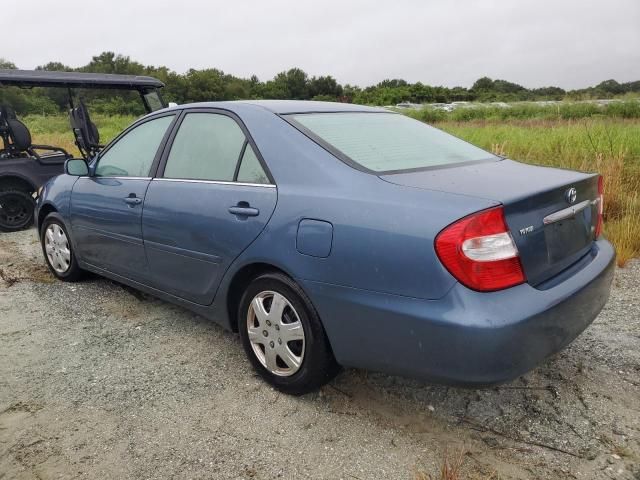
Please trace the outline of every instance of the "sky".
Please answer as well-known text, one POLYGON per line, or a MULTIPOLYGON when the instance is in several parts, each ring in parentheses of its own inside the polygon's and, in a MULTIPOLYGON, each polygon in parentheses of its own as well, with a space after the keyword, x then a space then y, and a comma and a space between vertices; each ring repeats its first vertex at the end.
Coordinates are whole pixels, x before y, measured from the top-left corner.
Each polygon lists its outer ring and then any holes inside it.
POLYGON ((382 2, 359 0, 236 0, 232 2, 213 0, 104 0, 96 3, 85 0, 22 0, 2 9, 3 40, 0 44, 0 56, 27 70, 54 60, 75 67, 87 64, 93 56, 107 50, 122 54, 147 65, 165 65, 181 74, 190 68, 216 68, 243 78, 255 74, 263 81, 288 68, 300 67, 310 75, 331 75, 343 84, 366 86, 391 77, 433 85, 470 87, 482 75, 512 81, 530 88, 552 85, 569 89, 586 87, 613 78, 621 82, 640 80, 640 0, 398 0, 382 2))

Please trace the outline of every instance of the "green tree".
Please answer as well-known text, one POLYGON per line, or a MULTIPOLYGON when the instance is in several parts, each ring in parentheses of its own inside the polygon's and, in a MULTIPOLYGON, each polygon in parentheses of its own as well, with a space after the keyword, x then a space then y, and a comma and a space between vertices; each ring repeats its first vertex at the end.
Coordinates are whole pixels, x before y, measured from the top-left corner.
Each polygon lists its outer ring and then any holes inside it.
POLYGON ((277 74, 272 81, 267 82, 265 90, 266 98, 285 99, 309 99, 308 80, 307 74, 302 70, 298 68, 291 69, 277 74))
POLYGON ((0 58, 0 69, 17 69, 16 65, 14 63, 7 60, 1 57, 0 58))
POLYGON ((251 91, 249 83, 246 81, 241 79, 233 78, 225 85, 225 99, 230 100, 237 100, 250 98, 251 91))
POLYGON ((54 61, 52 62, 48 62, 47 64, 36 67, 36 70, 57 71, 70 72, 75 69, 60 62, 54 61))
MULTIPOLYGON (((228 100, 251 98, 335 100, 374 105, 393 105, 403 102, 425 103, 461 101, 505 101, 607 98, 640 92, 640 81, 620 83, 613 79, 602 82, 596 86, 568 92, 554 86, 532 89, 528 89, 518 84, 505 80, 482 77, 475 81, 471 88, 434 86, 417 82, 412 84, 403 79, 386 79, 376 84, 364 88, 348 84, 343 86, 331 75, 309 77, 301 68, 294 68, 281 72, 265 82, 261 81, 254 75, 249 78, 240 78, 215 68, 201 69, 191 69, 185 73, 178 73, 165 66, 143 65, 127 56, 107 51, 92 57, 90 62, 80 68, 73 68, 60 62, 53 61, 37 67, 41 70, 93 72, 115 74, 149 75, 160 79, 165 85, 162 94, 165 100, 183 103, 199 101, 228 100)), ((28 90, 7 87, 0 89, 0 101, 11 104, 20 114, 30 112, 47 112, 52 109, 67 110, 67 93, 59 89, 36 88, 28 90)), ((142 112, 139 96, 135 92, 86 91, 80 90, 75 93, 82 96, 91 108, 107 113, 129 113, 136 114, 142 112)), ((16 68, 16 64, 0 58, 0 68, 16 68)))
POLYGON ((341 85, 331 76, 323 76, 317 77, 313 76, 308 83, 308 88, 309 98, 318 99, 318 97, 322 97, 326 99, 331 98, 335 101, 338 97, 342 96, 343 90, 341 85))
POLYGON ((138 62, 131 60, 129 56, 125 56, 111 52, 104 52, 91 58, 93 59, 85 66, 78 70, 97 73, 125 74, 136 75, 144 75, 145 67, 138 62))
POLYGON ((477 92, 494 90, 493 89, 493 81, 491 78, 487 77, 481 77, 480 79, 476 80, 471 88, 471 90, 473 90, 477 92))
POLYGON ((217 69, 210 69, 200 70, 190 69, 187 73, 185 78, 186 84, 186 89, 184 102, 194 102, 224 100, 225 98, 225 88, 224 73, 217 69))
POLYGON ((615 80, 611 79, 602 82, 594 87, 599 90, 607 93, 613 95, 625 93, 625 87, 615 80))

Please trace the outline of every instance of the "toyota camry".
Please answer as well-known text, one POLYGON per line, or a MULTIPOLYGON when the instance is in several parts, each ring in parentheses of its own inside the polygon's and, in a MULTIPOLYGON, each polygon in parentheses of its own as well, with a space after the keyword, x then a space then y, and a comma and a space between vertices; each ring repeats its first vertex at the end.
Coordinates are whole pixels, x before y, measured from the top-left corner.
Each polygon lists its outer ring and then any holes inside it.
POLYGON ((45 259, 53 274, 62 281, 77 281, 87 270, 176 303, 238 332, 250 363, 268 383, 285 392, 297 395, 317 388, 335 376, 341 366, 369 369, 451 384, 484 385, 507 381, 525 373, 568 344, 592 322, 607 301, 614 268, 615 251, 603 235, 603 189, 600 175, 527 165, 495 155, 423 123, 383 109, 336 103, 289 101, 248 101, 193 104, 162 109, 138 120, 92 158, 67 160, 64 174, 49 181, 38 195, 36 216, 45 259))

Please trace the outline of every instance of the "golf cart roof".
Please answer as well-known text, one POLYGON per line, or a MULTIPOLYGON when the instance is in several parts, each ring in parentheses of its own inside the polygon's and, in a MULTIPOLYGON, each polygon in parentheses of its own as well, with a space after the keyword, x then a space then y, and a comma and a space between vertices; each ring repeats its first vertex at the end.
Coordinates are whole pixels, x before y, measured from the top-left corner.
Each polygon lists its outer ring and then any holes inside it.
POLYGON ((134 90, 142 91, 165 87, 162 82, 152 77, 144 76, 75 72, 62 72, 39 70, 28 70, 0 69, 0 86, 39 87, 54 87, 79 88, 134 90))

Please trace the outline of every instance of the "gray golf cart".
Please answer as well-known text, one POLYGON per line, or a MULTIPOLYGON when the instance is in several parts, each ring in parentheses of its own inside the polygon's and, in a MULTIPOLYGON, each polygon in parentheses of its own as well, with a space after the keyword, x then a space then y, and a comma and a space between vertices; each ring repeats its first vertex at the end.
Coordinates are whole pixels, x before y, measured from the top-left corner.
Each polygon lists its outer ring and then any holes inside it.
MULTIPOLYGON (((26 125, 18 119, 11 105, 0 103, 0 137, 2 141, 0 152, 0 231, 17 231, 28 227, 33 223, 34 201, 34 192, 50 178, 63 173, 65 161, 72 156, 62 148, 48 145, 37 145, 32 143, 31 134, 26 125)), ((147 113, 166 107, 158 91, 165 85, 155 78, 144 76, 66 72, 11 70, 0 69, 0 87, 16 86, 21 88, 50 87, 66 89, 68 93, 70 122, 78 149, 86 160, 93 157, 101 148, 99 133, 95 125, 91 120, 87 108, 82 99, 76 96, 74 89, 104 89, 124 91, 137 91, 147 113)))

